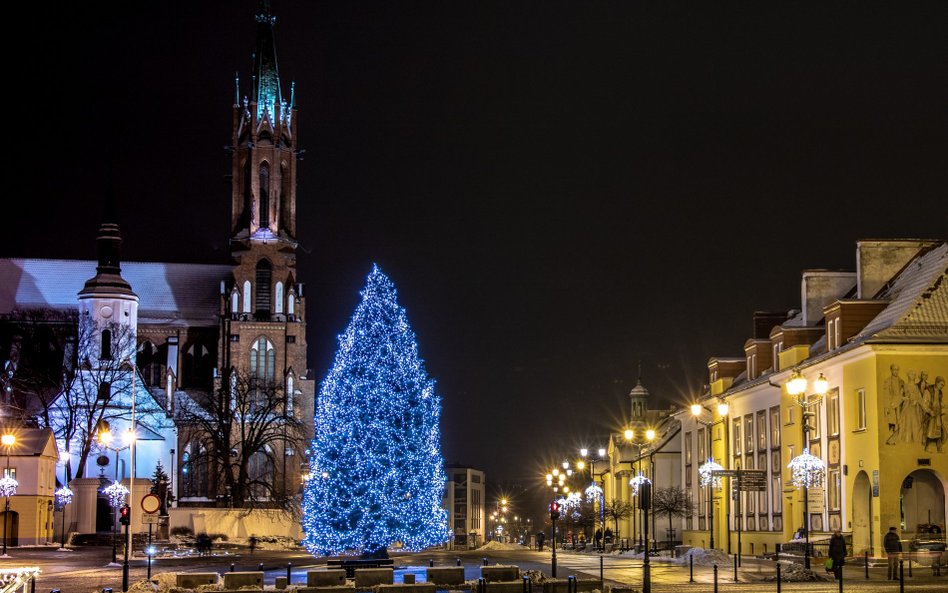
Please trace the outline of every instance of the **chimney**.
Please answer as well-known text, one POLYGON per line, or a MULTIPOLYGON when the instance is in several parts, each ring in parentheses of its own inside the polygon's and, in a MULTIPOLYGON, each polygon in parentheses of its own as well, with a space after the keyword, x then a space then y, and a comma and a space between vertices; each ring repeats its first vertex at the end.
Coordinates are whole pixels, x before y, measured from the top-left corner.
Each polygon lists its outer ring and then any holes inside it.
POLYGON ((881 240, 863 240, 857 241, 857 250, 856 259, 858 274, 858 290, 857 299, 873 299, 882 287, 900 271, 914 257, 923 249, 939 244, 939 241, 919 239, 885 239, 881 240))
POLYGON ((804 326, 810 327, 823 319, 823 309, 831 303, 846 296, 853 287, 856 281, 856 273, 847 271, 815 270, 807 270, 802 273, 801 291, 803 322, 804 326))

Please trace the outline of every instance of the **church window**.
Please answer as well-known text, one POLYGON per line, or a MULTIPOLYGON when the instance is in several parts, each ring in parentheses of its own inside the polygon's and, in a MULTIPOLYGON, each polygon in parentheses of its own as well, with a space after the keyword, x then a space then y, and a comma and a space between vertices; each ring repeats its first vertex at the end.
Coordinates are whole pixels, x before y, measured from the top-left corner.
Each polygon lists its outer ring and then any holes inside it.
POLYGON ((259 380, 261 383, 266 384, 273 381, 275 376, 275 350, 273 344, 265 337, 261 336, 256 340, 251 348, 250 355, 250 372, 251 376, 259 380))
POLYGON ((252 209, 251 174, 251 170, 249 161, 244 163, 243 176, 243 200, 244 198, 243 224, 249 226, 249 219, 251 215, 252 209))
POLYGON ((295 315, 295 294, 291 291, 288 296, 287 303, 287 315, 295 315))
POLYGON ((292 414, 293 410, 294 402, 294 378, 292 374, 287 377, 286 394, 286 414, 292 414))
POLYGON ((146 340, 140 344, 137 351, 136 364, 141 375, 148 386, 161 386, 164 378, 163 363, 167 356, 166 351, 166 346, 160 349, 150 342, 146 340), (165 356, 161 355, 161 349, 165 349, 165 356))
POLYGON ((100 382, 97 394, 98 401, 103 402, 108 402, 111 397, 111 383, 102 381, 104 382, 100 382))
POLYGON ((259 171, 259 187, 260 191, 259 210, 259 228, 269 227, 269 209, 270 173, 268 164, 265 162, 261 164, 259 171))
POLYGON ((243 294, 242 313, 249 313, 251 310, 251 284, 249 280, 244 282, 243 287, 243 294))
POLYGON ((102 331, 101 336, 100 360, 112 360, 112 335, 110 330, 107 329, 102 331))
POLYGON ((205 344, 198 342, 193 342, 185 349, 182 361, 183 365, 181 375, 183 387, 193 387, 210 388, 213 382, 213 372, 216 356, 205 344))
POLYGON ((238 293, 235 289, 231 295, 231 304, 230 308, 232 313, 239 313, 239 297, 238 293))
POLYGON ((256 299, 255 308, 255 312, 258 318, 268 319, 271 308, 271 296, 272 266, 267 259, 261 259, 257 264, 255 282, 256 280, 255 295, 256 299))
POLYGON ((264 445, 264 447, 253 454, 250 458, 248 465, 248 472, 250 480, 250 488, 252 495, 255 500, 261 500, 266 498, 268 493, 268 485, 275 485, 275 469, 276 465, 273 454, 272 448, 268 445, 264 445))
POLYGON ((291 217, 290 211, 291 207, 291 179, 289 169, 286 163, 282 163, 280 172, 281 176, 281 196, 280 200, 281 214, 281 227, 285 229, 290 229, 291 217))
POLYGON ((282 282, 277 282, 275 286, 275 296, 274 311, 278 314, 283 313, 284 308, 283 304, 284 298, 284 287, 282 282))

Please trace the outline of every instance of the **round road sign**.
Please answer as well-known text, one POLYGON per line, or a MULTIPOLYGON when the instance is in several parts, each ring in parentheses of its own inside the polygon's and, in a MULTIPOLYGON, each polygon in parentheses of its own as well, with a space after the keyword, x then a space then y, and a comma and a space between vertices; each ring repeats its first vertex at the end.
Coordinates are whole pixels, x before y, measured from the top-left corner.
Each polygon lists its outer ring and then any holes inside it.
POLYGON ((157 495, 153 494, 149 494, 144 496, 141 502, 141 507, 144 512, 150 514, 155 513, 161 508, 160 499, 157 495))

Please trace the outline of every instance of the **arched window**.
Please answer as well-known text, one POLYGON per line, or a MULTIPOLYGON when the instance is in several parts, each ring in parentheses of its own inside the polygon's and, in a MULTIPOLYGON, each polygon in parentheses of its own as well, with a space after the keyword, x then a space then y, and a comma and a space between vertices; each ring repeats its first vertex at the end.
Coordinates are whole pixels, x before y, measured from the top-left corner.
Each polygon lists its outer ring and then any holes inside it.
POLYGON ((288 165, 285 162, 281 164, 281 197, 280 201, 281 211, 281 219, 280 223, 282 228, 288 230, 292 235, 292 217, 291 210, 292 206, 291 202, 292 196, 291 191, 291 176, 288 165))
POLYGON ((250 457, 248 465, 248 476, 251 482, 251 486, 250 490, 255 500, 262 500, 267 498, 268 491, 267 484, 273 485, 275 482, 275 464, 272 447, 268 445, 264 445, 263 449, 256 452, 250 457))
POLYGON ((182 361, 183 365, 181 376, 183 387, 192 387, 209 388, 213 383, 213 372, 216 356, 205 344, 198 342, 192 342, 185 349, 182 361))
POLYGON ((270 176, 269 165, 265 162, 260 165, 259 174, 259 190, 260 194, 259 207, 259 228, 269 227, 270 222, 269 217, 269 204, 270 176))
POLYGON ((161 350, 152 343, 146 340, 139 345, 137 352, 137 366, 146 384, 150 386, 162 386, 162 382, 164 378, 163 367, 163 358, 161 355, 161 350))
POLYGON ((101 336, 100 360, 112 360, 112 335, 110 330, 107 329, 102 331, 101 336))
POLYGON ((283 283, 278 281, 275 287, 275 296, 274 311, 278 314, 283 313, 284 308, 283 303, 284 299, 283 291, 284 293, 283 283))
POLYGON ((250 374, 264 385, 273 381, 275 377, 275 350, 273 345, 266 337, 260 336, 253 344, 250 351, 250 363, 249 368, 250 374))
POLYGON ((182 455, 181 465, 182 493, 183 497, 206 497, 208 493, 208 458, 206 449, 195 440, 187 445, 182 455))
POLYGON ((231 298, 230 308, 231 312, 235 314, 239 312, 239 296, 236 289, 232 291, 231 298))
POLYGON ((295 294, 291 290, 288 296, 287 303, 287 311, 288 315, 295 315, 295 294))
POLYGON ((245 228, 249 228, 250 220, 252 213, 251 170, 249 160, 244 163, 243 174, 243 210, 241 223, 245 228))
POLYGON ((287 376, 286 387, 286 414, 290 416, 293 412, 294 400, 294 378, 292 374, 287 376))
POLYGON ((241 312, 245 313, 249 313, 251 310, 251 284, 249 280, 244 282, 243 287, 243 300, 241 312))
POLYGON ((259 318, 266 319, 269 317, 271 309, 271 298, 272 264, 266 259, 262 259, 258 261, 256 268, 255 313, 259 318))

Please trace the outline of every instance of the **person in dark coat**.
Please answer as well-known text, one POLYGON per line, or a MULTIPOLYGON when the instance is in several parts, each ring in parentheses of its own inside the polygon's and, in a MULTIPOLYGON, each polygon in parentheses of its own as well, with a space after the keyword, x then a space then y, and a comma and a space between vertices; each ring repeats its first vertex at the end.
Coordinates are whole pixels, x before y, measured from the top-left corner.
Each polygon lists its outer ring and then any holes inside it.
POLYGON ((898 562, 902 549, 900 538, 895 527, 890 527, 888 532, 883 539, 883 547, 887 554, 888 563, 887 580, 898 580, 898 562))
POLYGON ((832 570, 835 577, 838 580, 842 578, 842 569, 845 559, 847 550, 845 540, 839 530, 835 530, 831 538, 829 544, 829 555, 833 562, 832 570))
POLYGON ((538 545, 538 550, 542 551, 544 545, 545 535, 543 532, 539 532, 536 537, 537 547, 538 545))

